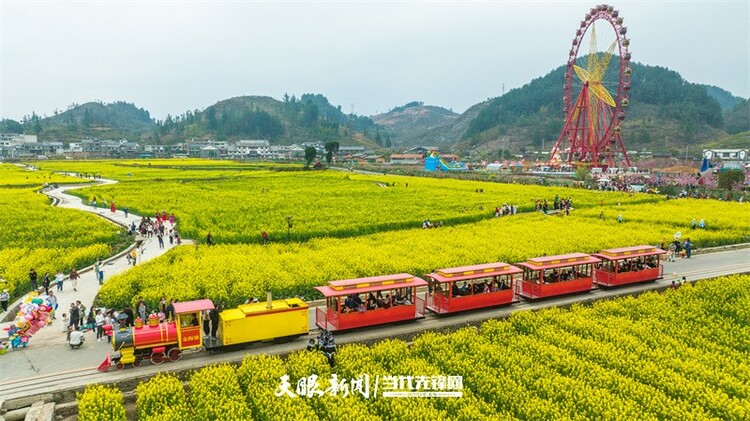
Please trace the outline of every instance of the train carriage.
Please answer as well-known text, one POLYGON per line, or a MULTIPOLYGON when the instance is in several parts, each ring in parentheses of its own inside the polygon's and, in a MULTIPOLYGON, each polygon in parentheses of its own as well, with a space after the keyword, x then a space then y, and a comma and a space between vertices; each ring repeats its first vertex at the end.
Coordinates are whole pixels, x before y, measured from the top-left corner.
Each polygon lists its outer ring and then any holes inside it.
POLYGON ((654 281, 663 277, 663 266, 659 262, 659 256, 667 252, 654 246, 642 245, 604 250, 593 255, 603 261, 594 267, 594 281, 598 286, 611 287, 628 284, 654 281))
POLYGON ((519 294, 523 297, 529 299, 537 299, 589 291, 593 288, 593 265, 600 262, 599 258, 583 253, 573 253, 564 255, 537 257, 529 259, 525 262, 516 264, 523 269, 523 277, 519 294))
POLYGON ((316 325, 322 329, 330 331, 338 331, 362 327, 416 319, 425 317, 424 299, 417 297, 417 288, 428 285, 426 281, 421 278, 406 273, 335 281, 329 282, 327 286, 315 287, 326 299, 326 307, 316 309, 316 325))
POLYGON ((426 276, 432 280, 433 293, 426 296, 426 308, 437 314, 447 314, 456 312, 510 304, 517 301, 517 296, 519 283, 516 275, 522 273, 522 270, 510 264, 498 262, 494 263, 443 269, 438 270, 426 276))
POLYGON ((213 340, 205 344, 207 349, 225 346, 237 345, 280 338, 287 338, 307 334, 309 329, 309 304, 299 298, 271 300, 270 293, 266 301, 241 305, 236 308, 222 311, 219 316, 218 340, 213 340))

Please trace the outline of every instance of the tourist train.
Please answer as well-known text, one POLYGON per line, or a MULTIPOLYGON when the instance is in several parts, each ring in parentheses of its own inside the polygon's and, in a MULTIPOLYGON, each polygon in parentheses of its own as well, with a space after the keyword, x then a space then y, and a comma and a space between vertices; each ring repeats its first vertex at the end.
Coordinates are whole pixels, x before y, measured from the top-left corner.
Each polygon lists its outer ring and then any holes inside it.
MULTIPOLYGON (((407 273, 334 281, 316 288, 324 297, 326 303, 315 309, 315 326, 330 332, 425 318, 427 311, 442 315, 464 311, 512 304, 522 299, 535 300, 576 293, 584 293, 596 288, 609 288, 628 284, 654 281, 663 277, 663 268, 658 257, 666 252, 654 246, 635 246, 605 250, 594 254, 575 253, 533 258, 516 264, 492 263, 436 270, 422 278, 407 273)), ((145 359, 155 364, 179 360, 184 350, 202 348, 212 352, 256 342, 287 338, 308 334, 310 304, 299 298, 273 300, 268 292, 266 302, 253 302, 219 312, 217 337, 204 336, 202 329, 204 312, 216 308, 210 299, 174 303, 174 320, 160 322, 155 314, 145 321, 137 319, 134 326, 128 327, 123 316, 111 333, 113 349, 99 368, 104 372, 111 367, 122 369, 128 365, 139 367, 145 359)))

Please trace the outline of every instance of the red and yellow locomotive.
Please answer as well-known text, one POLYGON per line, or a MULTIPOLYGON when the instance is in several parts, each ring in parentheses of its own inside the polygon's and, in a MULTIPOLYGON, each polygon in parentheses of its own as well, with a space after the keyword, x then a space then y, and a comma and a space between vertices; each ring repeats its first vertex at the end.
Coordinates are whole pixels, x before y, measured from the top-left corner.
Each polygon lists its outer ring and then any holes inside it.
POLYGON ((135 326, 129 327, 125 326, 124 314, 121 314, 120 326, 113 329, 112 336, 113 350, 99 369, 106 371, 109 366, 113 365, 118 369, 124 368, 126 364, 131 364, 135 367, 139 367, 143 360, 149 359, 153 364, 160 364, 166 360, 175 361, 181 359, 183 350, 197 348, 203 346, 201 327, 202 311, 214 309, 214 304, 208 299, 175 303, 175 321, 160 322, 155 317, 151 317, 145 324, 138 319, 135 326))

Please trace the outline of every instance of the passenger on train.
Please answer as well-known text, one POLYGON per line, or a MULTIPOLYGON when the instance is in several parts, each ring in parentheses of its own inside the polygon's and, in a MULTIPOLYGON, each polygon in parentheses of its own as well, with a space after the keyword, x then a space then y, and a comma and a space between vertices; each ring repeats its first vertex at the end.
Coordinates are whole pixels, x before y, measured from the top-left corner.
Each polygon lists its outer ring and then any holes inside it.
POLYGON ((367 300, 366 301, 366 306, 368 310, 376 309, 378 307, 377 304, 377 300, 373 294, 372 291, 368 296, 367 300))
POLYGON ((393 305, 403 305, 404 303, 404 299, 401 295, 399 290, 396 290, 394 294, 393 301, 393 305))
POLYGON ((484 291, 484 287, 483 283, 474 283, 473 286, 473 293, 476 294, 481 293, 484 291))
POLYGON ((344 304, 345 308, 344 310, 351 311, 357 308, 357 305, 353 297, 353 295, 349 295, 345 300, 344 304))
POLYGON ((452 282, 452 297, 458 297, 460 294, 460 290, 456 282, 452 282))
POLYGON ((378 291, 377 294, 376 299, 378 308, 388 308, 386 301, 383 297, 381 291, 378 291))

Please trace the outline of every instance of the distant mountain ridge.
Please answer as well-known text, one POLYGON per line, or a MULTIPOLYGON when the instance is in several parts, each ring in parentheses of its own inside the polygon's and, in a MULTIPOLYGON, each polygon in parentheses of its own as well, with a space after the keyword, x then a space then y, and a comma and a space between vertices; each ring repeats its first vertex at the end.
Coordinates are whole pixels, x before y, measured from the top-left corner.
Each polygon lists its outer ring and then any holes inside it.
MULTIPOLYGON (((33 113, 20 121, 0 120, 0 132, 22 132, 38 135, 40 141, 76 141, 83 138, 116 139, 126 138, 144 143, 169 144, 192 140, 230 140, 264 138, 275 144, 337 141, 342 145, 358 145, 373 149, 422 145, 435 145, 461 152, 488 153, 502 149, 518 152, 529 149, 548 150, 557 139, 563 123, 562 90, 565 67, 561 66, 521 87, 474 105, 460 115, 444 108, 415 101, 371 117, 347 114, 321 94, 286 95, 280 100, 266 96, 241 96, 222 100, 201 110, 187 111, 177 116, 168 115, 164 120, 154 120, 147 111, 128 102, 74 104, 64 111, 48 117, 41 117, 33 113)), ((726 147, 747 142, 741 134, 750 131, 750 103, 719 87, 686 82, 677 72, 662 67, 631 63, 632 73, 627 117, 622 124, 623 138, 628 149, 647 148, 654 151, 676 151, 691 145, 717 144, 726 147)))
POLYGON ((337 141, 344 145, 359 145, 375 148, 381 147, 375 139, 379 129, 370 118, 351 114, 347 115, 320 94, 305 94, 298 98, 286 95, 282 101, 266 96, 242 96, 222 100, 202 110, 187 111, 179 116, 168 115, 164 120, 157 121, 151 118, 149 112, 132 104, 120 101, 108 104, 93 102, 72 105, 66 111, 47 117, 40 117, 33 113, 19 122, 8 120, 0 120, 0 130, 10 132, 24 132, 28 134, 37 134, 40 141, 62 141, 68 143, 86 138, 115 139, 125 138, 146 143, 170 144, 191 140, 230 140, 263 138, 277 144, 337 141))
MULTIPOLYGON (((685 145, 712 142, 742 130, 749 114, 743 114, 748 102, 720 88, 686 82, 677 72, 661 67, 632 63, 630 102, 622 127, 627 149, 647 148, 658 152, 680 148, 684 149, 685 145)), ((561 66, 553 71, 503 95, 477 104, 452 121, 431 129, 416 138, 423 144, 442 143, 452 145, 454 150, 461 152, 477 151, 486 153, 503 149, 519 152, 530 148, 549 150, 557 139, 563 125, 562 92, 565 67, 561 66)))
MULTIPOLYGON (((444 108, 435 106, 425 106, 423 102, 415 101, 399 107, 394 108, 386 113, 379 114, 371 117, 376 124, 384 128, 391 137, 394 145, 399 146, 413 146, 424 142, 424 134, 436 127, 443 127, 453 123, 460 115, 444 108)), ((439 137, 434 143, 443 143, 439 137)))

